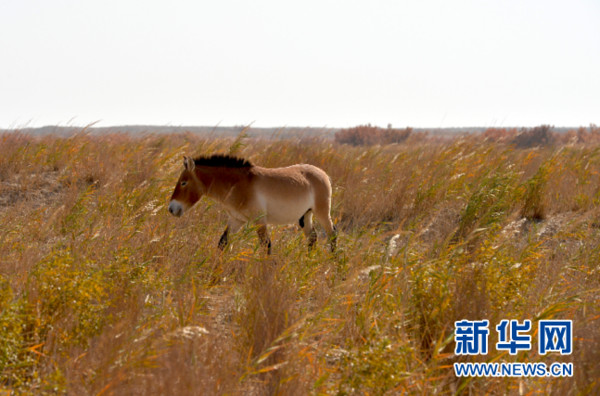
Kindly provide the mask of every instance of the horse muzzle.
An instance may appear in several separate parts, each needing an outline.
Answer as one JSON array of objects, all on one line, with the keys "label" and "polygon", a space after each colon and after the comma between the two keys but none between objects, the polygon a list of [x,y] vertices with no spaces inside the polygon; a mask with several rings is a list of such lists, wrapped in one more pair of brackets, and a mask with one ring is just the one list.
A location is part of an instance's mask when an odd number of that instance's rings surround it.
[{"label": "horse muzzle", "polygon": [[172,200],[169,204],[168,209],[171,214],[177,217],[179,217],[183,214],[184,210],[183,205],[179,202],[175,200]]}]

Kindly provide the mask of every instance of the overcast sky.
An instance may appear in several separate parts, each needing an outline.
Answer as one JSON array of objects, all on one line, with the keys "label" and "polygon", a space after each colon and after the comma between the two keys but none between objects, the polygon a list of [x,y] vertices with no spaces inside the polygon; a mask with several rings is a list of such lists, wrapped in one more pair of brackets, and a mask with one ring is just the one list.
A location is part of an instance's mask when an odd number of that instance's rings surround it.
[{"label": "overcast sky", "polygon": [[99,126],[133,124],[182,125],[232,125],[345,127],[365,123],[402,127],[503,126],[530,126],[542,124],[569,126],[600,124],[600,0],[399,1],[292,1],[272,0],[234,1],[136,1],[0,0],[0,127],[40,126],[49,124],[82,125],[99,120]]}]

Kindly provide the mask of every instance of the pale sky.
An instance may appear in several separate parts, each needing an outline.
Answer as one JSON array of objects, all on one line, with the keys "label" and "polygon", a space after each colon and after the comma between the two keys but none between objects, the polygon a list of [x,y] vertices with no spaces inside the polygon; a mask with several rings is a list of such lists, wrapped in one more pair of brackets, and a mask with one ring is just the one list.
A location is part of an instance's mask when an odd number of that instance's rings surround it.
[{"label": "pale sky", "polygon": [[0,0],[0,128],[49,125],[84,125],[99,120],[98,126],[133,124],[179,125],[230,125],[343,127],[367,123],[400,127],[507,126],[532,126],[542,124],[573,126],[600,124],[600,0],[399,1],[261,0],[246,1],[68,0]]}]

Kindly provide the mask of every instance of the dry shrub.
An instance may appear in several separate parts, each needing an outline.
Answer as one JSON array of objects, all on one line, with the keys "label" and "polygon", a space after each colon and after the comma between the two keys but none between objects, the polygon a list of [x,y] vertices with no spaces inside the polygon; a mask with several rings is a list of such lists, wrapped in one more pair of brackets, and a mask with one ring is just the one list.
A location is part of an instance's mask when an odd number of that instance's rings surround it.
[{"label": "dry shrub", "polygon": [[592,123],[589,127],[582,127],[561,132],[554,130],[554,127],[549,125],[542,125],[531,128],[488,128],[481,134],[481,138],[491,142],[512,144],[519,148],[529,148],[562,145],[585,144],[596,144],[600,143],[600,128]]},{"label": "dry shrub", "polygon": [[382,145],[400,143],[406,141],[412,134],[412,128],[396,129],[389,127],[386,129],[370,125],[362,125],[341,130],[335,133],[335,141],[342,144],[349,144],[355,146]]},{"label": "dry shrub", "polygon": [[543,125],[529,129],[522,129],[519,134],[514,137],[511,142],[513,144],[518,148],[529,148],[533,147],[542,146],[552,145],[555,141],[555,135],[552,131],[553,126],[546,125]]}]

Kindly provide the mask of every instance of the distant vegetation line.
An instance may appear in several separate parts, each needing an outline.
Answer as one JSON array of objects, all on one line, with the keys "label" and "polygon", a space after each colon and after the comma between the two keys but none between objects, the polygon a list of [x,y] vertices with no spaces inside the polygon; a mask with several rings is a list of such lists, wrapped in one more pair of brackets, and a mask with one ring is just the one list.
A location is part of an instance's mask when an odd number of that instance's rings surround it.
[{"label": "distant vegetation line", "polygon": [[[382,128],[369,124],[348,128],[310,127],[292,127],[288,126],[276,127],[248,127],[243,125],[233,126],[171,126],[149,125],[130,125],[99,127],[65,126],[51,125],[40,127],[8,128],[4,129],[0,128],[0,133],[13,132],[17,131],[29,135],[40,136],[53,135],[66,137],[80,133],[84,130],[91,134],[123,133],[136,135],[141,134],[156,134],[189,133],[202,136],[228,137],[236,136],[247,127],[247,134],[251,137],[274,138],[307,137],[323,137],[333,139],[342,132],[360,129],[362,133],[381,130],[404,131],[410,131],[417,134],[439,137],[450,137],[462,134],[481,134],[490,131],[518,131],[528,129],[521,127],[460,127],[438,128],[412,128],[408,127],[400,129],[392,128],[390,124],[387,128]],[[581,127],[551,127],[553,132],[562,134],[581,129]],[[372,143],[378,139],[370,139]],[[595,129],[594,124],[589,129]]]},{"label": "distant vegetation line", "polygon": [[250,127],[242,125],[236,126],[170,126],[148,125],[128,125],[103,127],[57,126],[49,125],[49,126],[25,128],[7,129],[0,129],[0,133],[11,132],[16,131],[30,135],[44,136],[48,135],[67,136],[72,136],[85,130],[85,132],[96,135],[116,133],[123,133],[135,135],[146,134],[172,134],[189,133],[201,136],[228,137],[236,136],[246,129],[248,136],[253,137],[273,138],[284,137],[313,137],[317,136],[332,137],[340,129],[321,127],[272,127],[268,128],[256,127]]}]

